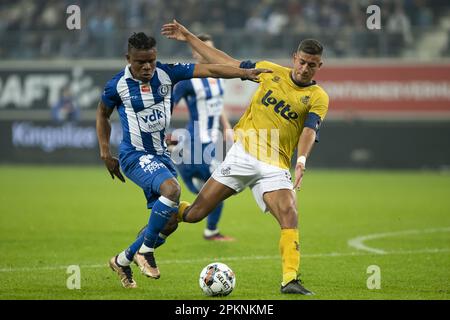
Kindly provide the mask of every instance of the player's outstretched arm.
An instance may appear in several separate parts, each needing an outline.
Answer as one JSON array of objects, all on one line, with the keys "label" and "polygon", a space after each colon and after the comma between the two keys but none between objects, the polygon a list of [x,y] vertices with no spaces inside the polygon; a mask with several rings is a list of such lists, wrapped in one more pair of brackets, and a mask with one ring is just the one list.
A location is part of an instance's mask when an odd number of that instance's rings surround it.
[{"label": "player's outstretched arm", "polygon": [[110,138],[111,130],[110,117],[114,109],[106,107],[104,103],[100,101],[97,108],[96,117],[96,127],[97,135],[99,143],[100,155],[112,177],[114,180],[114,176],[118,177],[122,182],[125,182],[125,179],[120,171],[120,168],[118,159],[112,156],[110,150]]},{"label": "player's outstretched arm", "polygon": [[298,155],[297,162],[295,168],[295,176],[294,189],[300,189],[303,176],[306,169],[306,159],[310,154],[314,145],[316,137],[316,131],[308,127],[304,127],[299,139],[298,148],[297,147],[298,152],[297,157]]},{"label": "player's outstretched arm", "polygon": [[225,142],[226,141],[233,141],[234,139],[233,129],[226,113],[224,109],[220,117],[220,121],[223,129],[223,134]]},{"label": "player's outstretched arm", "polygon": [[193,75],[194,78],[205,78],[209,77],[218,78],[240,78],[246,80],[258,81],[260,73],[272,73],[273,71],[269,69],[246,69],[240,68],[233,66],[221,64],[195,64]]},{"label": "player's outstretched arm", "polygon": [[181,41],[186,41],[189,43],[193,50],[197,51],[204,58],[210,63],[219,64],[225,64],[234,66],[239,68],[240,61],[233,58],[224,52],[217,49],[213,47],[207,45],[197,37],[193,34],[185,27],[179,23],[174,19],[172,23],[164,24],[161,30],[161,34],[165,36],[170,39],[173,39]]}]

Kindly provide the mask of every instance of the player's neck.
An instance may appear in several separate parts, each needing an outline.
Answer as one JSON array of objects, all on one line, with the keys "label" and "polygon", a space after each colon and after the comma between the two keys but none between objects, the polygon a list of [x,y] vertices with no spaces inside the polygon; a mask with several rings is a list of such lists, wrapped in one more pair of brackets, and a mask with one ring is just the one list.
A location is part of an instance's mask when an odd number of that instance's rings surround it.
[{"label": "player's neck", "polygon": [[300,87],[307,87],[315,84],[316,82],[313,80],[310,81],[305,83],[304,82],[300,82],[295,80],[292,75],[292,71],[290,74],[291,81],[296,85]]}]

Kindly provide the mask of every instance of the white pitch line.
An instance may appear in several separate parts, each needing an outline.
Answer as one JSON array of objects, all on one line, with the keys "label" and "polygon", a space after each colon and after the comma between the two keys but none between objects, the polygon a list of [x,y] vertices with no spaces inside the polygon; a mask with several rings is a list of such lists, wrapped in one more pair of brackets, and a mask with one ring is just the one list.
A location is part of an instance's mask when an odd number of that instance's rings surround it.
[{"label": "white pitch line", "polygon": [[[252,256],[230,257],[220,257],[192,259],[178,260],[164,260],[158,263],[161,265],[170,264],[189,264],[205,262],[208,263],[212,261],[233,261],[256,260],[276,260],[280,259],[280,255],[273,255],[271,256]],[[62,270],[66,270],[69,265],[62,265],[58,266],[31,267],[15,268],[0,268],[0,273],[11,272],[47,271]],[[301,258],[313,258],[334,257],[357,256],[368,256],[374,253],[362,252],[353,252],[343,253],[333,252],[331,253],[303,254]],[[445,248],[441,249],[432,249],[410,250],[402,250],[386,252],[385,254],[397,255],[408,254],[433,253],[443,253],[450,252],[450,248]],[[108,268],[107,263],[103,264],[81,265],[79,266],[83,269],[94,268]]]},{"label": "white pitch line", "polygon": [[348,245],[354,248],[372,253],[379,254],[387,254],[388,252],[384,250],[377,248],[370,247],[364,244],[365,241],[382,238],[396,236],[407,235],[428,233],[443,232],[450,232],[450,226],[445,228],[438,228],[419,230],[410,230],[393,232],[383,233],[379,233],[361,236],[348,240]]}]

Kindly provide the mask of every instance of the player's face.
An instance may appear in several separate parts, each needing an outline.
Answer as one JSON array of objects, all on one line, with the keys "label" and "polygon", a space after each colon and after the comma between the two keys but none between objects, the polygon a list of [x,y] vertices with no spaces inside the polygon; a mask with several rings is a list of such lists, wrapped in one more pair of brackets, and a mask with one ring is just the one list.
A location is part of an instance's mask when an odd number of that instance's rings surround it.
[{"label": "player's face", "polygon": [[149,50],[142,50],[131,48],[126,56],[132,73],[134,78],[140,80],[144,82],[148,82],[152,77],[154,73],[156,67],[156,63],[157,51],[155,47]]},{"label": "player's face", "polygon": [[[202,64],[206,64],[209,62],[201,56],[197,51],[193,50],[192,53],[193,58],[195,59],[196,63]],[[214,47],[213,41],[207,40],[203,42],[211,47]]]},{"label": "player's face", "polygon": [[292,76],[295,81],[299,83],[303,83],[307,84],[307,83],[311,82],[315,74],[320,68],[322,66],[321,55],[312,55],[301,51],[294,54],[293,61],[294,66],[292,72]]}]

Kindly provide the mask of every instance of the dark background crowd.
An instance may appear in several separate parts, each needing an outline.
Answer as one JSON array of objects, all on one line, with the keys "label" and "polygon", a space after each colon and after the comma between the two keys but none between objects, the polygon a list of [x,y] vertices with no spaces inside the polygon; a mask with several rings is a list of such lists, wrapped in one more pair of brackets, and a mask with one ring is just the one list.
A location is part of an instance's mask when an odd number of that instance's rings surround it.
[{"label": "dark background crowd", "polygon": [[[175,18],[196,32],[207,32],[213,35],[219,47],[237,56],[260,55],[278,57],[286,54],[286,50],[294,50],[300,38],[311,36],[321,39],[328,49],[327,54],[331,57],[400,57],[414,50],[422,38],[438,29],[442,31],[441,22],[450,15],[450,5],[448,0],[277,0],[229,0],[225,1],[217,0],[78,0],[74,1],[54,0],[1,0],[0,5],[0,59],[71,58],[119,58],[123,54],[127,37],[134,31],[143,30],[161,40],[159,30],[163,24]],[[66,27],[67,6],[77,4],[81,10],[81,30],[71,30]],[[375,4],[381,8],[381,30],[367,30],[366,21],[369,15],[366,11],[367,7]],[[170,56],[187,54],[186,48],[175,43],[167,43],[159,47],[160,54]],[[448,56],[447,45],[436,54]]]}]

